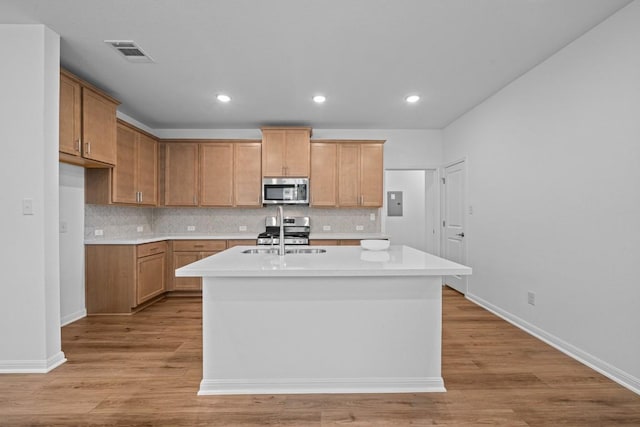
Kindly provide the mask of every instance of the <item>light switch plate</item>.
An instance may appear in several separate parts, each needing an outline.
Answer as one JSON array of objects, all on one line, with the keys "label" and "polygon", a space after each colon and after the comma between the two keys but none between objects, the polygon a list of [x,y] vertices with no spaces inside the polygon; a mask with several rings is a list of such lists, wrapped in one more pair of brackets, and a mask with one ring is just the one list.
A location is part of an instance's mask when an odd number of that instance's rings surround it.
[{"label": "light switch plate", "polygon": [[103,236],[104,233],[102,229],[95,229],[94,231],[94,235],[97,236]]}]

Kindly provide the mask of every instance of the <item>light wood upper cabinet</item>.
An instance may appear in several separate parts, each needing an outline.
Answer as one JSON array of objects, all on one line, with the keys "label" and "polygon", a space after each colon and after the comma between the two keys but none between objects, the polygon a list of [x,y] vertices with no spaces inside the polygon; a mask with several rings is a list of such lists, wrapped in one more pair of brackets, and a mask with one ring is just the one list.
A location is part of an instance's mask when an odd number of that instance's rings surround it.
[{"label": "light wood upper cabinet", "polygon": [[116,111],[117,105],[97,92],[86,87],[82,88],[82,123],[83,145],[83,157],[112,165],[116,164]]},{"label": "light wood upper cabinet", "polygon": [[158,175],[158,141],[142,133],[138,133],[137,150],[137,187],[139,194],[139,199],[138,203],[143,205],[154,206],[158,205],[158,189],[157,185]]},{"label": "light wood upper cabinet", "polygon": [[199,144],[195,143],[180,143],[166,143],[165,148],[164,159],[165,163],[164,168],[164,204],[167,206],[198,206],[199,170]]},{"label": "light wood upper cabinet", "polygon": [[134,127],[124,122],[118,121],[117,125],[116,166],[110,169],[98,168],[90,168],[85,170],[85,199],[87,203],[100,204],[132,204],[150,206],[157,206],[157,173],[158,169],[157,140],[151,137]]},{"label": "light wood upper cabinet", "polygon": [[[192,143],[173,141],[166,142],[164,166],[165,205],[172,206],[237,207],[261,207],[261,142],[253,140],[209,140],[205,142]],[[174,191],[180,193],[174,197],[170,195]],[[191,199],[193,204],[187,204]],[[195,162],[196,168],[191,164]],[[178,199],[182,194],[182,199]]]},{"label": "light wood upper cabinet", "polygon": [[115,203],[123,203],[134,204],[138,202],[136,181],[137,173],[137,158],[136,151],[137,139],[136,132],[131,128],[118,124],[117,129],[117,154],[116,158],[117,164],[113,171],[112,192],[112,201]]},{"label": "light wood upper cabinet", "polygon": [[356,207],[360,206],[361,195],[360,192],[360,144],[338,144],[338,174],[339,178],[338,193],[338,206],[345,207]]},{"label": "light wood upper cabinet", "polygon": [[312,143],[311,146],[310,197],[310,202],[311,206],[320,207],[335,207],[337,204],[337,144],[333,143]]},{"label": "light wood upper cabinet", "polygon": [[234,162],[234,206],[241,207],[261,207],[261,184],[262,180],[261,165],[261,142],[242,142],[234,144],[235,151]]},{"label": "light wood upper cabinet", "polygon": [[325,207],[381,207],[383,198],[383,141],[349,140],[315,140],[311,145],[311,205]]},{"label": "light wood upper cabinet", "polygon": [[82,152],[81,143],[81,87],[79,83],[61,72],[60,77],[60,81],[59,140],[59,151],[68,154],[75,156],[81,156]]},{"label": "light wood upper cabinet", "polygon": [[296,177],[308,177],[310,166],[310,144],[311,128],[262,128],[263,139],[262,140],[262,175],[266,177],[279,177],[283,176]]},{"label": "light wood upper cabinet", "polygon": [[354,144],[349,143],[343,144],[338,144],[338,207],[381,207],[383,199],[383,145],[379,143],[368,143],[362,142]]},{"label": "light wood upper cabinet", "polygon": [[233,180],[234,158],[234,145],[231,143],[206,143],[200,145],[200,206],[233,206]]},{"label": "light wood upper cabinet", "polygon": [[361,206],[366,207],[382,207],[383,203],[383,144],[362,144],[360,148],[361,161],[360,166],[360,182]]},{"label": "light wood upper cabinet", "polygon": [[116,164],[116,111],[118,102],[96,88],[61,69],[60,84],[60,98],[59,119],[60,123],[59,136],[60,161],[88,167],[109,167]]}]

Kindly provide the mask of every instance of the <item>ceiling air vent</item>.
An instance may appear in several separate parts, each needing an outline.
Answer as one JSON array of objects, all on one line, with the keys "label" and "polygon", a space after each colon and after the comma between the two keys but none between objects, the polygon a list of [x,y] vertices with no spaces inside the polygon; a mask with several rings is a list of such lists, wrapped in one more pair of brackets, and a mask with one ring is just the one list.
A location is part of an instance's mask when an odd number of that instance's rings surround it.
[{"label": "ceiling air vent", "polygon": [[127,61],[138,63],[149,63],[155,61],[143,51],[134,41],[128,40],[105,40],[105,42],[112,47],[122,55],[124,56]]}]

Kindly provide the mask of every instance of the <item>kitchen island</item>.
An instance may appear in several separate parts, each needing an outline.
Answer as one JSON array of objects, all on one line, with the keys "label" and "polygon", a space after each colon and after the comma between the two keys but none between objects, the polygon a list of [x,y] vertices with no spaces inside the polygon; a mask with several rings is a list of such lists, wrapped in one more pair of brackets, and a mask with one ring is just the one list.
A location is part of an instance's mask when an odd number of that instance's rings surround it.
[{"label": "kitchen island", "polygon": [[176,276],[203,277],[203,377],[198,394],[347,393],[427,392],[446,391],[441,374],[442,275],[470,275],[472,269],[406,246],[392,246],[386,251],[369,251],[356,247],[320,247],[306,248],[310,253],[296,253],[279,256],[254,247],[238,246],[176,270]]}]

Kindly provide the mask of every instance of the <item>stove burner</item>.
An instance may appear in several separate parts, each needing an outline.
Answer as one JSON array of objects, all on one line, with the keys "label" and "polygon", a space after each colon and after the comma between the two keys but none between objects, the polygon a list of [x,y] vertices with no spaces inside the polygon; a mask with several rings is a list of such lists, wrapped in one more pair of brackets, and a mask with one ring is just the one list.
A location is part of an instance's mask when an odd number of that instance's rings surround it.
[{"label": "stove burner", "polygon": [[[284,217],[284,229],[285,245],[308,245],[310,229],[308,217]],[[280,228],[276,224],[276,217],[267,217],[265,221],[266,225],[265,231],[259,234],[257,238],[257,245],[275,245],[279,244],[279,238]]]}]

